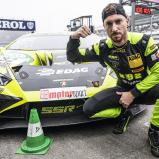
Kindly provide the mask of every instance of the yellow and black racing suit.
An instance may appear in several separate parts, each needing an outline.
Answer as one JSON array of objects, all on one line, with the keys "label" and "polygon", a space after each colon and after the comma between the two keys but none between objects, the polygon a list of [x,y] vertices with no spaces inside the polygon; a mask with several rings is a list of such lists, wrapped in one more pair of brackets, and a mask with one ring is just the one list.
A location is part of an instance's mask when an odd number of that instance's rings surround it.
[{"label": "yellow and black racing suit", "polygon": [[141,33],[128,32],[128,42],[121,47],[117,47],[113,45],[111,39],[102,40],[98,43],[91,46],[91,48],[83,49],[78,49],[81,41],[70,38],[67,47],[67,59],[72,62],[76,62],[78,63],[83,62],[98,61],[104,66],[109,65],[113,69],[116,74],[118,78],[117,86],[112,88],[107,89],[96,94],[85,102],[83,109],[86,114],[91,117],[117,117],[121,112],[121,106],[119,103],[120,96],[116,94],[116,91],[130,91],[135,97],[133,104],[155,104],[154,111],[151,119],[151,123],[159,128],[159,56],[158,47],[154,43],[153,38]]}]

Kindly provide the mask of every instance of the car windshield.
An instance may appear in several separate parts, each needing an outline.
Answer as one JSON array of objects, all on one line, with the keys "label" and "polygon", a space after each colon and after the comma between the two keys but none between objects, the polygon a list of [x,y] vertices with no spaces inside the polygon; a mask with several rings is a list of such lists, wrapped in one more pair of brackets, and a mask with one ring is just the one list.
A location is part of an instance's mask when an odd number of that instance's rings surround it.
[{"label": "car windshield", "polygon": [[[35,35],[37,36],[32,36],[22,37],[18,39],[7,48],[7,49],[18,50],[65,50],[67,45],[67,43],[69,39],[69,35],[45,35],[41,36]],[[97,36],[96,38],[92,37],[87,40],[87,37],[86,39],[82,39],[81,42],[80,48],[86,48],[88,47],[95,42],[97,42],[97,38],[99,41],[99,39]]]},{"label": "car windshield", "polygon": [[6,30],[8,31],[4,30],[0,30],[0,36],[1,34],[0,39],[0,46],[4,46],[9,44],[11,42],[24,34],[26,34],[30,32],[22,31],[12,31]]}]

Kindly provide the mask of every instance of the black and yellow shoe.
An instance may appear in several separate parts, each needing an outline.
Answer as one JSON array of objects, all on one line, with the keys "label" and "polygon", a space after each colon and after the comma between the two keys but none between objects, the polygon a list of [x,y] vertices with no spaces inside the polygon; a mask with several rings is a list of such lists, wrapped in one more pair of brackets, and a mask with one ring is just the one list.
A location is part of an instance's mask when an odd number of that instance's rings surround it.
[{"label": "black and yellow shoe", "polygon": [[143,112],[145,111],[143,110],[146,110],[144,106],[139,104],[132,104],[134,105],[130,105],[132,106],[126,110],[123,110],[123,111],[120,116],[118,121],[113,130],[113,133],[116,134],[120,134],[124,133],[127,129],[129,123],[131,119],[132,119],[136,116]]},{"label": "black and yellow shoe", "polygon": [[148,132],[148,137],[151,149],[151,153],[156,157],[159,157],[159,127],[158,130],[157,129],[156,131],[154,127],[153,129],[151,125]]},{"label": "black and yellow shoe", "polygon": [[132,118],[132,115],[130,111],[128,110],[121,114],[120,118],[119,116],[119,121],[118,119],[117,123],[114,128],[112,132],[115,134],[120,134],[124,133],[127,129],[127,127],[129,123]]}]

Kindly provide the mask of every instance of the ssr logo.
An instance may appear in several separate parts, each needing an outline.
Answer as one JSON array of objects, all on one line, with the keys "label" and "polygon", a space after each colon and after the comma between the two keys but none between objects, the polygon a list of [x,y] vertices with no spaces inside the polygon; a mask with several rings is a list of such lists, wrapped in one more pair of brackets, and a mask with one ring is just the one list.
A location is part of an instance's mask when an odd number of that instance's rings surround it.
[{"label": "ssr logo", "polygon": [[42,109],[41,113],[43,114],[58,113],[63,113],[72,112],[76,110],[77,106],[73,105],[66,106],[60,105],[58,106],[44,107],[42,107]]}]

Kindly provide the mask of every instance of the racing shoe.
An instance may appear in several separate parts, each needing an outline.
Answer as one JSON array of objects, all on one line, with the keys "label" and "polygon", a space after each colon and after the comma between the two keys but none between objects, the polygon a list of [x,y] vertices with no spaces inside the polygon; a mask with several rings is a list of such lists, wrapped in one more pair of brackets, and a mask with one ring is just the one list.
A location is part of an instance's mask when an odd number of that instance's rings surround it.
[{"label": "racing shoe", "polygon": [[120,116],[118,121],[113,130],[113,133],[116,134],[120,134],[124,133],[127,129],[127,127],[131,119],[132,119],[137,115],[138,115],[146,110],[145,107],[139,104],[135,104],[131,105],[131,107],[125,110],[124,109]]},{"label": "racing shoe", "polygon": [[148,132],[148,137],[151,149],[151,153],[156,157],[159,157],[159,128],[157,131],[156,129],[151,126],[153,125],[151,125]]},{"label": "racing shoe", "polygon": [[127,129],[127,127],[129,123],[132,118],[132,114],[131,114],[130,110],[127,110],[123,113],[122,113],[120,117],[119,118],[119,119],[112,132],[115,134],[120,134],[124,133]]}]

